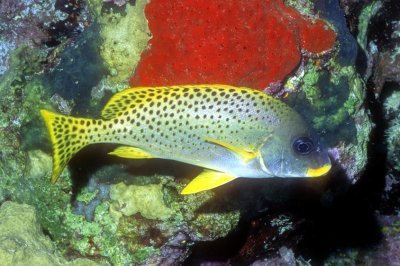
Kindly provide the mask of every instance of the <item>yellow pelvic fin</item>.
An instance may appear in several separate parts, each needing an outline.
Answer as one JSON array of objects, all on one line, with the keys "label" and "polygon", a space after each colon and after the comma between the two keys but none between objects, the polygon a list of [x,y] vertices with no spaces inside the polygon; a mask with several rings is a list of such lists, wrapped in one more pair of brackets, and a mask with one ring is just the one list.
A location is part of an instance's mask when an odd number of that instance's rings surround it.
[{"label": "yellow pelvic fin", "polygon": [[46,125],[53,147],[53,170],[50,182],[55,183],[70,160],[76,153],[90,143],[86,137],[88,134],[88,127],[93,126],[94,119],[76,118],[55,113],[45,110],[40,111]]},{"label": "yellow pelvic fin", "polygon": [[238,156],[244,163],[248,163],[249,162],[257,157],[258,153],[253,151],[241,148],[225,142],[215,139],[207,137],[205,139],[206,141],[223,147],[229,150]]},{"label": "yellow pelvic fin", "polygon": [[135,159],[150,158],[154,158],[152,155],[146,152],[139,148],[127,146],[122,146],[115,149],[115,150],[107,154],[114,155],[124,158],[131,158]]},{"label": "yellow pelvic fin", "polygon": [[181,194],[191,194],[211,189],[220,186],[233,180],[237,178],[237,177],[226,173],[214,171],[212,170],[204,170],[201,174],[194,178],[181,192]]}]

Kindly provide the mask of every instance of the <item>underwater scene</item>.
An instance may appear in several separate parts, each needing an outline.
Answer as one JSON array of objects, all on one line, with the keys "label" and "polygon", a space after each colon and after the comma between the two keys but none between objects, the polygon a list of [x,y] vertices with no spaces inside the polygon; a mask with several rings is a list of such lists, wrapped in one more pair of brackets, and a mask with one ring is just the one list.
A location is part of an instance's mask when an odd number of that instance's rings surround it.
[{"label": "underwater scene", "polygon": [[198,265],[204,266],[269,265],[311,266],[318,265],[400,265],[400,1],[394,0],[6,0],[0,1],[0,265],[58,265],[82,266],[109,265]]}]

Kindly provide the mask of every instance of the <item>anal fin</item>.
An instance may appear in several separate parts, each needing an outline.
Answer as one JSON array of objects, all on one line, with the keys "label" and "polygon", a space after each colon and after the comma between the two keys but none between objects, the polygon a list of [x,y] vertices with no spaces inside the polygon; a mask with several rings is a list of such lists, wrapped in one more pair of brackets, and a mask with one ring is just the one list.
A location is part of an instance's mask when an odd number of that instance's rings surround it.
[{"label": "anal fin", "polygon": [[220,186],[233,180],[237,178],[237,177],[226,173],[214,171],[212,170],[204,170],[201,174],[194,178],[181,192],[181,194],[191,194],[211,189]]},{"label": "anal fin", "polygon": [[114,155],[124,158],[140,159],[149,158],[153,158],[155,157],[139,148],[127,146],[122,146],[115,149],[115,150],[107,154]]}]

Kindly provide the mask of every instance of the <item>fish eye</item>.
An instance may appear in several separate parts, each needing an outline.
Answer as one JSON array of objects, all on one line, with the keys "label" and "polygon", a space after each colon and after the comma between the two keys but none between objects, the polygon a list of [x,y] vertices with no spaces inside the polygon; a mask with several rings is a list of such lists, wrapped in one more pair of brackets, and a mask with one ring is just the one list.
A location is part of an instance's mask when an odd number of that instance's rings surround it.
[{"label": "fish eye", "polygon": [[301,155],[306,155],[308,154],[315,149],[313,141],[310,138],[306,137],[300,137],[296,139],[295,140],[293,143],[293,148],[295,152]]}]

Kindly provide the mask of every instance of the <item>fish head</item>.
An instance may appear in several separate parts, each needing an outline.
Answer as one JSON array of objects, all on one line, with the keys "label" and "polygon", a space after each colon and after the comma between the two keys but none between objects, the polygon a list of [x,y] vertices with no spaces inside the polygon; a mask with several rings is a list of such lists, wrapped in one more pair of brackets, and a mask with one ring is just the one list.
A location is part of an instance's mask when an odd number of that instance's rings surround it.
[{"label": "fish head", "polygon": [[260,151],[260,162],[265,172],[272,176],[281,177],[315,177],[324,175],[331,169],[331,162],[327,152],[320,140],[319,136],[299,117],[296,119],[285,122],[266,140]]}]

